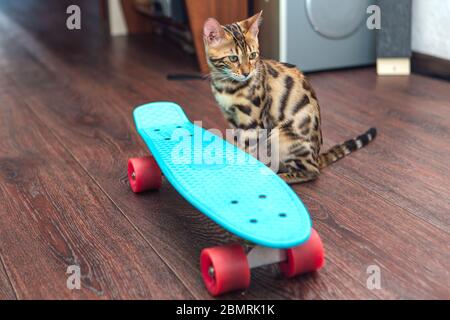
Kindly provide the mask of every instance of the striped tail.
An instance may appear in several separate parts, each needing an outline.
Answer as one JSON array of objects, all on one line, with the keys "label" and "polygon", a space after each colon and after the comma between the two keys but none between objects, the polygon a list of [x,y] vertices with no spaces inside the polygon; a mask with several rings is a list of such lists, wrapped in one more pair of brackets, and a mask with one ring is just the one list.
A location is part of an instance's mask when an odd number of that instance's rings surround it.
[{"label": "striped tail", "polygon": [[349,140],[339,145],[334,146],[324,153],[319,156],[319,164],[320,170],[339,160],[343,158],[353,152],[365,146],[375,139],[377,135],[377,131],[375,128],[371,128],[365,133],[361,135],[354,139]]}]

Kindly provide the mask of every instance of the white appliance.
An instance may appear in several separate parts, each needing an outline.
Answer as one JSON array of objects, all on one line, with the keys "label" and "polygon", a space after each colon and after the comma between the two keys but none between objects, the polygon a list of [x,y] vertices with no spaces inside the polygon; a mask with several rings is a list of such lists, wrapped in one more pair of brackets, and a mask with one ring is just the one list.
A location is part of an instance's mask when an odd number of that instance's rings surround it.
[{"label": "white appliance", "polygon": [[375,40],[375,31],[367,29],[366,22],[370,15],[367,11],[368,7],[376,1],[373,0],[254,0],[253,7],[255,12],[264,10],[260,39],[262,55],[267,58],[271,58],[296,65],[303,71],[314,71],[356,66],[374,64],[376,59]]}]

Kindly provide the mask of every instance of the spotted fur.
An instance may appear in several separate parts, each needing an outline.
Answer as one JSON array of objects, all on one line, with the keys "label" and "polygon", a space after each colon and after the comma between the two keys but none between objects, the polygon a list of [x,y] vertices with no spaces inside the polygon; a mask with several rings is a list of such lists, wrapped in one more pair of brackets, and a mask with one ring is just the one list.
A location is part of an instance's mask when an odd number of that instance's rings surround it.
[{"label": "spotted fur", "polygon": [[249,19],[228,25],[222,26],[214,19],[208,19],[204,27],[204,40],[208,62],[211,72],[211,86],[213,94],[229,124],[234,128],[243,129],[244,135],[235,142],[243,149],[251,153],[251,143],[258,134],[258,129],[266,129],[270,132],[267,144],[277,140],[276,146],[271,145],[279,156],[278,174],[289,183],[300,183],[316,179],[323,168],[366,145],[376,137],[377,131],[373,128],[356,138],[333,147],[324,153],[319,153],[323,142],[321,127],[320,106],[315,92],[302,72],[292,64],[260,59],[258,37],[261,12]]}]

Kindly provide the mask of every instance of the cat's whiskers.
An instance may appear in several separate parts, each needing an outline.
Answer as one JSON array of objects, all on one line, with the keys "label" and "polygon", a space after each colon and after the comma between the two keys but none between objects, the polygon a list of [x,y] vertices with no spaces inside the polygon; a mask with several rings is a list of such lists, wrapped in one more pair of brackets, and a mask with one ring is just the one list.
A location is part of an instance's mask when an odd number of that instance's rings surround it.
[{"label": "cat's whiskers", "polygon": [[210,79],[213,81],[219,81],[224,82],[228,81],[233,80],[233,77],[227,73],[225,72],[213,71],[204,77],[206,78],[204,79]]}]

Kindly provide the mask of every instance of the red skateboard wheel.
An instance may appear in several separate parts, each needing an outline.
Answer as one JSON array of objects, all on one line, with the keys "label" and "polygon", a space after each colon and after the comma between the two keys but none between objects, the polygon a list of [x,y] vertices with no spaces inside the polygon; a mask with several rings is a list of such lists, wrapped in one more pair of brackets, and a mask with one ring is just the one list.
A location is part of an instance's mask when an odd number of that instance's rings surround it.
[{"label": "red skateboard wheel", "polygon": [[305,273],[319,270],[324,264],[324,250],[322,242],[317,232],[312,228],[310,237],[308,241],[302,245],[292,248],[286,250],[287,256],[287,260],[280,263],[280,268],[283,274],[288,277],[293,277]]},{"label": "red skateboard wheel", "polygon": [[209,248],[202,250],[200,257],[200,264],[203,280],[207,289],[212,296],[217,296],[229,292],[248,288],[250,283],[250,270],[244,248],[240,245],[234,245]]},{"label": "red skateboard wheel", "polygon": [[128,160],[128,175],[130,186],[134,193],[138,193],[150,190],[156,190],[161,188],[162,182],[162,174],[158,165],[153,157],[149,156],[148,157],[136,158],[132,158]]}]

